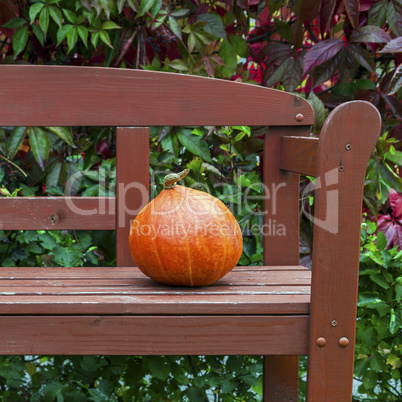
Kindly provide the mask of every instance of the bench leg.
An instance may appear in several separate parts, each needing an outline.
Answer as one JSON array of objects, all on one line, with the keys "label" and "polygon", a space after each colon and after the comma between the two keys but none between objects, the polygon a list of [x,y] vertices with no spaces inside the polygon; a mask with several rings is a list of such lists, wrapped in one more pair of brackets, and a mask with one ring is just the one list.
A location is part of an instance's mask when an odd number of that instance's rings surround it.
[{"label": "bench leg", "polygon": [[294,402],[298,401],[298,390],[299,378],[298,374],[299,368],[299,361],[298,356],[264,356],[263,401],[266,402]]}]

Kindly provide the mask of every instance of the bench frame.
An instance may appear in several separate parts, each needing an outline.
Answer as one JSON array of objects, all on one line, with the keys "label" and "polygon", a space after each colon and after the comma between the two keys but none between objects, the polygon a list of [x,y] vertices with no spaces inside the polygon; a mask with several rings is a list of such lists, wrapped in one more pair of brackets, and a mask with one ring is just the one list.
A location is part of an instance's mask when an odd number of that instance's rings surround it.
[{"label": "bench frame", "polygon": [[[284,236],[264,236],[264,269],[267,275],[282,271],[289,277],[308,274],[299,264],[299,174],[316,176],[313,257],[311,279],[311,296],[302,297],[279,295],[277,303],[264,301],[264,296],[250,295],[250,303],[238,305],[228,297],[216,295],[213,304],[188,305],[172,296],[168,299],[149,293],[150,302],[137,305],[120,294],[112,305],[94,301],[87,306],[56,294],[40,303],[29,302],[29,296],[10,296],[10,281],[17,279],[27,287],[48,275],[49,270],[31,268],[33,276],[23,279],[26,272],[2,268],[0,276],[0,354],[264,354],[264,401],[294,401],[298,399],[298,355],[308,353],[308,373],[307,396],[309,401],[351,401],[353,373],[362,196],[367,163],[380,133],[381,119],[377,110],[368,102],[356,101],[340,105],[328,116],[318,140],[309,136],[314,117],[310,105],[299,96],[267,88],[200,77],[136,70],[49,66],[0,66],[0,126],[117,126],[117,186],[124,186],[135,181],[149,190],[149,139],[147,125],[234,125],[269,126],[264,145],[264,184],[268,187],[280,183],[286,185],[286,191],[277,191],[278,211],[273,211],[266,196],[264,222],[274,219],[293,229]],[[106,213],[98,217],[77,215],[68,206],[69,200],[79,208],[89,210],[98,207],[99,198],[0,198],[0,230],[117,229],[117,276],[122,280],[135,270],[128,249],[129,222],[134,218],[126,211],[138,209],[145,201],[134,191],[123,207],[115,199],[103,198]],[[83,280],[91,268],[54,268],[54,272]],[[233,278],[258,273],[261,267],[246,271],[239,267],[233,274]]]}]

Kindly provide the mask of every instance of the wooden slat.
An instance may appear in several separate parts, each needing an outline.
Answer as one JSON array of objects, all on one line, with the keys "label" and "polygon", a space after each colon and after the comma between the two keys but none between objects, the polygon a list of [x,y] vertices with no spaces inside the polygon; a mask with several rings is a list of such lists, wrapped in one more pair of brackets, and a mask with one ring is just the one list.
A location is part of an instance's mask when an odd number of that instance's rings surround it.
[{"label": "wooden slat", "polygon": [[[132,267],[46,267],[0,267],[0,279],[25,278],[31,279],[34,278],[40,279],[55,278],[78,278],[117,278],[146,277],[140,270]],[[251,275],[258,275],[254,272],[287,271],[295,271],[310,272],[305,266],[289,266],[240,266],[236,267],[226,275],[231,276],[238,272],[239,273],[245,272]],[[222,280],[228,276],[225,276]]]},{"label": "wooden slat", "polygon": [[281,138],[280,159],[280,169],[295,172],[303,175],[314,176],[316,175],[317,156],[317,151],[319,139],[311,137],[301,137],[285,136]]},{"label": "wooden slat", "polygon": [[[124,268],[120,275],[117,269],[114,276],[114,268],[107,267],[93,268],[89,269],[86,267],[76,269],[72,268],[59,269],[52,272],[52,268],[42,269],[38,269],[32,267],[30,268],[16,268],[4,270],[0,268],[0,288],[3,279],[9,279],[13,278],[17,284],[22,279],[31,280],[56,278],[63,279],[75,279],[80,280],[84,283],[89,279],[96,278],[100,279],[121,278],[125,278],[129,281],[134,280],[138,283],[142,284],[168,287],[163,285],[158,284],[147,277],[135,268]],[[262,271],[244,270],[231,272],[211,286],[249,285],[254,286],[259,286],[264,284],[275,285],[310,285],[311,272],[307,270],[289,271]]]},{"label": "wooden slat", "polygon": [[132,221],[138,213],[149,201],[149,128],[122,128],[118,127],[116,135],[117,148],[116,153],[117,157],[116,161],[117,181],[116,179],[117,197],[117,226],[116,235],[117,247],[116,252],[117,266],[135,266],[129,247],[129,233]]},{"label": "wooden slat", "polygon": [[[259,86],[195,76],[139,70],[107,68],[63,66],[48,66],[0,65],[0,72],[0,126],[135,126],[168,125],[310,125],[314,123],[313,111],[307,101],[298,96],[281,91]],[[295,120],[296,114],[303,114],[304,118],[302,122]]]},{"label": "wooden slat", "polygon": [[245,267],[240,267],[209,287],[197,288],[189,288],[171,287],[159,284],[148,278],[136,268],[126,267],[112,268],[108,267],[70,268],[1,268],[0,273],[0,314],[152,314],[307,314],[310,296],[310,270],[275,270],[273,266],[266,270],[254,271]]},{"label": "wooden slat", "polygon": [[[280,152],[281,141],[284,136],[308,136],[310,132],[310,127],[270,127],[268,133],[265,137],[264,150],[264,169],[263,176],[264,184],[269,192],[264,201],[264,209],[267,213],[264,217],[264,225],[271,225],[271,236],[264,236],[264,265],[299,265],[299,174],[280,170]],[[263,398],[265,402],[278,402],[278,395],[282,395],[285,389],[290,389],[289,399],[298,400],[298,356],[284,356],[278,357],[264,356],[264,383]],[[272,228],[274,223],[276,228],[283,227],[285,232],[276,233]]]},{"label": "wooden slat", "polygon": [[[318,151],[317,182],[316,189],[312,269],[312,290],[307,393],[308,401],[333,401],[335,394],[338,401],[350,401],[352,397],[353,371],[359,265],[362,195],[367,165],[380,133],[381,125],[381,117],[377,109],[368,102],[354,101],[338,106],[329,116],[322,129]],[[345,348],[340,347],[338,343],[341,337],[348,337],[350,344]],[[326,339],[326,347],[320,347],[315,343],[319,336]]]},{"label": "wooden slat", "polygon": [[304,315],[308,314],[310,295],[306,294],[283,294],[277,295],[245,294],[238,292],[237,294],[179,295],[161,295],[157,294],[139,295],[108,295],[86,296],[56,295],[50,296],[14,295],[0,296],[0,314],[7,315],[22,314],[49,315],[53,314],[74,315],[103,314],[135,314],[139,315],[150,314],[172,315],[185,314],[198,314],[209,315],[213,314],[242,315],[246,314],[253,315],[260,314],[287,315],[291,314]]},{"label": "wooden slat", "polygon": [[113,230],[116,228],[115,215],[115,198],[108,197],[5,197],[0,199],[0,209],[1,213],[0,226],[0,230],[99,230]]},{"label": "wooden slat", "polygon": [[175,317],[155,316],[128,316],[124,317],[114,316],[0,316],[0,354],[49,354],[54,355],[73,354],[148,355],[175,355],[198,354],[202,355],[231,354],[241,355],[250,354],[302,354],[307,352],[307,340],[308,320],[307,316],[276,317],[272,316],[179,316]]}]

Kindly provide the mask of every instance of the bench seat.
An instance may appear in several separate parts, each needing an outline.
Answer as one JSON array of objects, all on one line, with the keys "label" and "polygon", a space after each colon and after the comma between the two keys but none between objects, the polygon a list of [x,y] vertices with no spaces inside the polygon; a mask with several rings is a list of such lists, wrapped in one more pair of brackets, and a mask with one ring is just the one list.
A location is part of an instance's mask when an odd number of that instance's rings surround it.
[{"label": "bench seat", "polygon": [[200,288],[175,288],[155,283],[133,267],[38,268],[28,267],[2,268],[0,272],[0,321],[1,354],[61,354],[67,350],[72,354],[190,354],[197,350],[197,354],[307,354],[308,313],[310,297],[311,271],[301,266],[259,267],[238,267],[212,286]]},{"label": "bench seat", "polygon": [[159,314],[307,314],[310,300],[311,271],[302,266],[266,267],[237,267],[223,278],[209,287],[193,288],[184,288],[170,287],[154,282],[135,267],[36,268],[30,267],[2,268],[0,272],[0,314]]}]

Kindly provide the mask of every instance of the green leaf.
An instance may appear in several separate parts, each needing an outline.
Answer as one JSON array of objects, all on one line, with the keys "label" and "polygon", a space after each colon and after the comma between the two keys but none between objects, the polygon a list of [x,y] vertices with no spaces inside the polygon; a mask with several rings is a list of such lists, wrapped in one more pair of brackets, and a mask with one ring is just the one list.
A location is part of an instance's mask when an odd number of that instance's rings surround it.
[{"label": "green leaf", "polygon": [[136,16],[136,18],[143,16],[147,11],[151,9],[151,7],[155,4],[156,0],[141,0],[141,2],[140,7]]},{"label": "green leaf", "polygon": [[105,21],[107,22],[103,23],[101,29],[107,30],[116,29],[122,29],[121,27],[112,21]]},{"label": "green leaf", "polygon": [[249,48],[246,40],[240,36],[232,34],[229,38],[231,44],[236,52],[236,54],[240,56],[240,57],[247,58],[249,54]]},{"label": "green leaf", "polygon": [[44,46],[45,38],[44,34],[42,30],[38,25],[34,24],[32,25],[31,26],[33,31],[35,35],[41,44],[43,46]]},{"label": "green leaf", "polygon": [[377,236],[377,250],[385,250],[387,244],[387,240],[385,235],[380,231],[378,231]]},{"label": "green leaf", "polygon": [[314,113],[315,120],[315,124],[314,124],[317,129],[320,129],[324,123],[325,119],[325,108],[324,104],[321,99],[317,96],[315,95],[313,91],[311,91],[309,95],[307,100],[311,105],[313,109]]},{"label": "green leaf", "polygon": [[43,32],[44,34],[45,39],[47,34],[49,23],[49,11],[48,7],[44,7],[41,12],[39,16],[39,25]]},{"label": "green leaf", "polygon": [[401,300],[402,296],[402,284],[397,284],[395,287],[395,291],[396,295],[395,297],[398,302]]},{"label": "green leaf", "polygon": [[[396,36],[401,36],[402,34],[402,25],[401,10],[397,11],[395,5],[393,1],[389,1],[387,9],[386,7],[386,18],[389,25],[391,29]],[[401,3],[399,3],[399,7],[401,8]]]},{"label": "green leaf", "polygon": [[72,24],[76,24],[77,22],[77,18],[76,14],[72,11],[67,9],[63,9],[63,11],[66,17]]},{"label": "green leaf", "polygon": [[176,59],[175,60],[166,62],[167,65],[174,69],[179,70],[189,70],[189,68],[183,59]]},{"label": "green leaf", "polygon": [[49,12],[51,17],[61,29],[63,19],[62,14],[59,8],[55,6],[51,5],[50,7],[49,5]]},{"label": "green leaf", "polygon": [[14,52],[14,59],[23,51],[26,46],[28,39],[28,26],[24,26],[20,28],[14,33],[14,34],[12,38],[12,44]]},{"label": "green leaf", "polygon": [[197,15],[197,21],[202,21],[208,23],[204,26],[204,30],[214,36],[220,38],[227,38],[227,35],[222,20],[219,15],[213,14],[201,14]]},{"label": "green leaf", "polygon": [[79,36],[86,47],[88,47],[88,31],[86,27],[82,25],[78,25],[80,26],[77,26],[77,29]]},{"label": "green leaf", "polygon": [[59,183],[60,177],[61,175],[63,162],[57,161],[51,165],[50,170],[46,177],[46,188],[51,189],[49,188],[56,187]]},{"label": "green leaf", "polygon": [[169,24],[170,28],[175,35],[180,39],[182,39],[181,28],[180,24],[179,23],[174,17],[170,16],[169,17]]},{"label": "green leaf", "polygon": [[379,297],[379,294],[376,292],[365,292],[367,293],[363,293],[359,294],[358,299],[358,306],[361,307],[366,307],[368,306],[377,304],[382,303],[382,301]]},{"label": "green leaf", "polygon": [[372,5],[372,6],[369,11],[368,18],[368,25],[374,25],[379,27],[383,27],[384,24],[386,19],[386,13],[388,0],[381,0]]},{"label": "green leaf", "polygon": [[370,275],[370,279],[374,282],[380,286],[384,289],[390,289],[390,288],[389,284],[381,274],[376,274],[378,275]]},{"label": "green leaf", "polygon": [[190,130],[181,130],[176,133],[180,142],[187,150],[193,154],[201,157],[205,161],[212,163],[210,151],[206,142],[201,141],[200,137],[191,134]]},{"label": "green leaf", "polygon": [[71,27],[67,32],[67,34],[68,52],[72,51],[77,42],[78,38],[78,31],[76,26],[71,26]]},{"label": "green leaf", "polygon": [[30,22],[32,25],[37,15],[45,6],[45,4],[43,3],[36,3],[29,7],[29,14]]},{"label": "green leaf", "polygon": [[31,149],[35,159],[42,170],[44,170],[46,161],[48,159],[50,151],[50,142],[48,138],[43,130],[37,127],[30,127],[28,130],[29,137]]},{"label": "green leaf", "polygon": [[401,178],[392,171],[387,164],[380,160],[379,164],[379,168],[380,174],[385,183],[389,186],[395,189],[397,192],[402,193],[402,178]]},{"label": "green leaf", "polygon": [[0,183],[1,183],[5,176],[5,172],[3,168],[1,166],[0,169]]},{"label": "green leaf", "polygon": [[9,28],[18,28],[22,26],[27,24],[27,20],[23,18],[17,17],[8,21],[2,25],[2,27]]},{"label": "green leaf", "polygon": [[227,39],[223,39],[219,50],[219,56],[220,56],[227,67],[234,72],[236,70],[237,64],[237,59],[236,54],[233,48]]},{"label": "green leaf", "polygon": [[96,32],[91,35],[91,43],[93,44],[94,48],[96,48],[99,40],[100,34],[99,32]]},{"label": "green leaf", "polygon": [[25,138],[26,134],[26,127],[16,127],[12,132],[7,142],[7,155],[8,159],[13,159],[16,154],[20,148],[22,143]]},{"label": "green leaf", "polygon": [[108,46],[113,49],[113,47],[111,43],[109,34],[105,30],[101,30],[99,33],[100,37],[101,40]]},{"label": "green leaf", "polygon": [[74,26],[70,24],[65,24],[67,25],[63,25],[57,32],[57,45],[58,45],[66,38],[67,34],[67,32]]},{"label": "green leaf", "polygon": [[5,130],[2,128],[0,128],[0,152],[4,155],[8,154],[7,153],[6,150],[7,146],[6,145],[6,141]]}]

